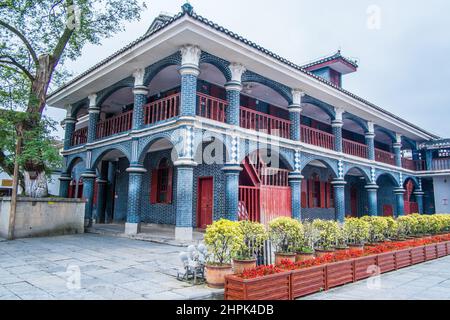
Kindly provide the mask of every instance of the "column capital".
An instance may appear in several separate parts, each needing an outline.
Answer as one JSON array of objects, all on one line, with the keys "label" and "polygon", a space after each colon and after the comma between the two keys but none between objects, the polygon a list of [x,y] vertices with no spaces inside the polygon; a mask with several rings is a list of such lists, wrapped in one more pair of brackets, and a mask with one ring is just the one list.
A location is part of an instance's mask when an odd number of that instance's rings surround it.
[{"label": "column capital", "polygon": [[107,180],[99,179],[96,180],[97,184],[106,184],[109,182]]},{"label": "column capital", "polygon": [[345,109],[342,107],[336,107],[334,108],[336,116],[335,117],[335,121],[341,121],[342,123],[343,119],[343,114],[345,113]]},{"label": "column capital", "polygon": [[403,195],[406,191],[404,188],[400,187],[398,188],[396,188],[393,190],[394,194],[399,195]]},{"label": "column capital", "polygon": [[401,146],[402,142],[402,135],[398,133],[396,133],[395,136],[395,143],[400,144]]},{"label": "column capital", "polygon": [[201,54],[201,50],[198,46],[192,45],[184,45],[180,50],[182,56],[182,60],[180,70],[180,74],[185,75],[190,74],[196,76],[200,75],[199,63]]},{"label": "column capital", "polygon": [[243,169],[242,170],[241,166],[234,164],[225,164],[225,165],[221,170],[226,174],[240,174],[240,173]]},{"label": "column capital", "polygon": [[301,182],[304,178],[304,177],[301,173],[297,172],[290,172],[288,176],[288,180],[294,182]]},{"label": "column capital", "polygon": [[348,183],[345,180],[341,179],[335,179],[330,183],[334,186],[332,187],[343,187]]},{"label": "column capital", "polygon": [[421,191],[417,191],[413,193],[413,195],[418,196],[422,196],[422,198],[425,194],[425,192]]},{"label": "column capital", "polygon": [[193,168],[198,166],[198,163],[191,159],[178,159],[178,160],[174,162],[174,167],[189,167]]},{"label": "column capital", "polygon": [[402,145],[401,143],[395,142],[396,143],[392,143],[394,144],[392,145],[394,149],[401,149]]},{"label": "column capital", "polygon": [[370,132],[366,132],[365,134],[365,138],[368,139],[374,139],[376,135],[375,134],[375,133]]},{"label": "column capital", "polygon": [[66,176],[67,175],[61,175],[58,179],[58,180],[63,181],[72,181],[72,179],[70,175]]},{"label": "column capital", "polygon": [[95,170],[90,170],[85,172],[80,176],[84,179],[96,179],[97,177]]},{"label": "column capital", "polygon": [[97,94],[93,93],[88,96],[89,103],[89,107],[92,108],[96,108],[97,106]]},{"label": "column capital", "polygon": [[136,95],[148,95],[149,90],[146,86],[142,85],[140,86],[135,86],[133,89],[133,94]]},{"label": "column capital", "polygon": [[64,126],[66,124],[77,123],[77,119],[75,117],[69,116],[65,118],[62,123],[63,123]]},{"label": "column capital", "polygon": [[138,69],[137,68],[133,74],[134,80],[135,78],[135,84],[134,82],[135,87],[143,86],[144,85],[145,69],[141,68]]},{"label": "column capital", "polygon": [[126,169],[127,174],[128,173],[139,174],[143,174],[147,172],[147,170],[142,166],[130,166],[130,167]]},{"label": "column capital", "polygon": [[242,80],[242,75],[247,71],[246,67],[242,64],[234,62],[235,63],[231,63],[228,67],[231,73],[231,82],[241,84]]},{"label": "column capital", "polygon": [[338,119],[334,120],[333,120],[331,124],[333,126],[331,127],[338,128],[342,128],[343,126],[343,121],[341,120],[336,120]]},{"label": "column capital", "polygon": [[242,84],[237,82],[227,82],[225,85],[226,92],[227,91],[236,91],[241,92],[242,90]]},{"label": "column capital", "polygon": [[379,188],[380,187],[376,184],[373,183],[366,185],[365,188],[367,191],[377,191]]},{"label": "column capital", "polygon": [[293,89],[291,90],[292,98],[292,105],[296,105],[301,107],[302,102],[302,98],[306,95],[305,94],[302,89]]},{"label": "column capital", "polygon": [[375,136],[375,131],[374,122],[370,121],[367,121],[367,124],[368,130],[366,134],[366,135],[371,134],[374,136]]}]

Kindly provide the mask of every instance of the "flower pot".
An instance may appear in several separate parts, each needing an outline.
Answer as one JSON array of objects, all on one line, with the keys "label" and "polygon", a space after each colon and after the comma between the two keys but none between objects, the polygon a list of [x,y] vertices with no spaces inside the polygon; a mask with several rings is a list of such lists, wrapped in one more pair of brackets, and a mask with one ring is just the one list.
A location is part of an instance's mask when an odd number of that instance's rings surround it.
[{"label": "flower pot", "polygon": [[364,244],[349,244],[350,249],[357,250],[364,250]]},{"label": "flower pot", "polygon": [[295,261],[298,262],[300,262],[314,259],[315,258],[315,254],[313,253],[307,253],[297,252],[296,255]]},{"label": "flower pot", "polygon": [[234,274],[241,274],[246,270],[252,269],[256,268],[257,264],[257,260],[256,259],[244,260],[240,260],[234,259],[233,262],[233,270]]},{"label": "flower pot", "polygon": [[288,260],[294,263],[295,263],[296,259],[296,254],[292,253],[275,253],[275,265],[280,265],[283,260]]},{"label": "flower pot", "polygon": [[209,287],[219,289],[224,288],[225,284],[225,276],[233,274],[232,266],[230,265],[216,266],[210,265],[206,265],[205,270],[206,280]]},{"label": "flower pot", "polygon": [[316,257],[320,258],[326,255],[335,253],[337,251],[333,250],[328,250],[320,249],[316,249],[315,252]]},{"label": "flower pot", "polygon": [[338,252],[348,252],[350,249],[350,247],[335,247],[335,251]]}]

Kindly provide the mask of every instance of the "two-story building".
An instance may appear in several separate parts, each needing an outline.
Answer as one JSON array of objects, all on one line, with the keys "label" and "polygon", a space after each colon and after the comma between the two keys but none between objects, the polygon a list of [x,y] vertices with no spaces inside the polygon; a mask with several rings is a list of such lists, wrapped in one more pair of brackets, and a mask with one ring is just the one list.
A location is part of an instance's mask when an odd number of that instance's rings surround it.
[{"label": "two-story building", "polygon": [[[191,5],[185,4],[175,17],[160,15],[143,36],[85,72],[48,96],[48,105],[68,110],[65,125],[65,169],[61,177],[60,195],[66,197],[84,197],[87,201],[85,213],[87,225],[93,223],[125,222],[125,232],[131,234],[139,233],[140,223],[174,225],[177,239],[191,239],[193,228],[203,228],[216,219],[249,219],[266,223],[277,216],[290,216],[301,219],[321,218],[342,221],[347,216],[378,215],[402,215],[416,212],[434,213],[433,177],[429,171],[434,156],[433,143],[438,137],[343,89],[343,77],[357,70],[357,63],[337,53],[301,67],[195,13]],[[448,176],[450,167],[447,161],[443,169]]]}]

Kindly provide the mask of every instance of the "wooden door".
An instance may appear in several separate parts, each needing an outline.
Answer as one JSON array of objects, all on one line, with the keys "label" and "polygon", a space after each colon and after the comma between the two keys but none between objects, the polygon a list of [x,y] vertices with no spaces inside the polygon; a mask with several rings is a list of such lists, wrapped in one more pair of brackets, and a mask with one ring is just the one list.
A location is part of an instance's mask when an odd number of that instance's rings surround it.
[{"label": "wooden door", "polygon": [[212,176],[207,178],[200,178],[198,185],[198,222],[197,226],[202,229],[206,229],[207,226],[213,224],[213,180]]}]

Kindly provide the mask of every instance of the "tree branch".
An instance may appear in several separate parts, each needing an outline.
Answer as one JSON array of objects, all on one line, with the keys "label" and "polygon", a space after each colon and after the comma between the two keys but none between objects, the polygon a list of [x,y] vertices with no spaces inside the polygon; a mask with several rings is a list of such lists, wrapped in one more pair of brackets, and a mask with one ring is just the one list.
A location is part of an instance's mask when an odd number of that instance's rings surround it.
[{"label": "tree branch", "polygon": [[[15,66],[21,70],[30,80],[32,83],[35,79],[34,76],[29,72],[27,68],[26,68],[14,59],[13,57],[7,55],[5,56],[0,56],[0,63],[8,64],[11,65]],[[3,60],[5,59],[10,59],[8,60]]]},{"label": "tree branch", "polygon": [[37,68],[38,64],[38,58],[35,52],[30,43],[22,33],[18,30],[4,21],[2,20],[0,20],[0,26],[2,26],[9,30],[20,38],[27,48]]},{"label": "tree branch", "polygon": [[[59,39],[54,49],[52,56],[55,65],[58,63],[65,48],[71,37],[73,33],[75,28],[74,27],[70,28],[66,22],[66,26],[63,33]],[[71,0],[67,0],[67,6],[71,6],[73,5],[73,1]]]}]

